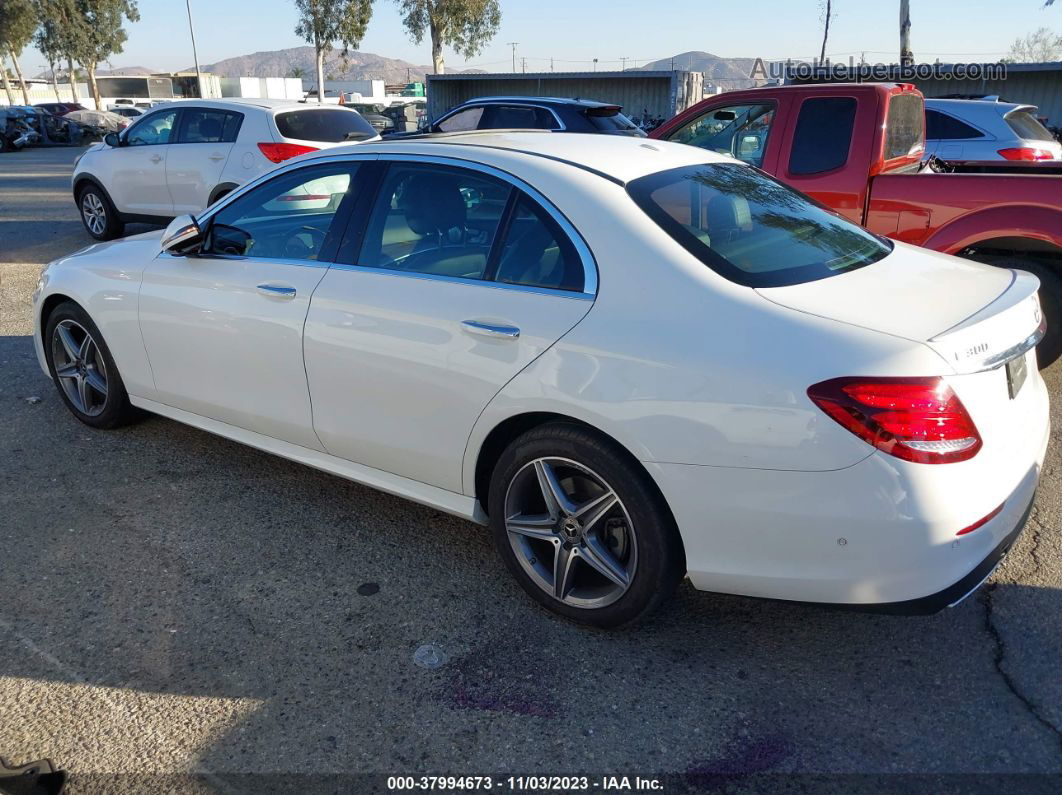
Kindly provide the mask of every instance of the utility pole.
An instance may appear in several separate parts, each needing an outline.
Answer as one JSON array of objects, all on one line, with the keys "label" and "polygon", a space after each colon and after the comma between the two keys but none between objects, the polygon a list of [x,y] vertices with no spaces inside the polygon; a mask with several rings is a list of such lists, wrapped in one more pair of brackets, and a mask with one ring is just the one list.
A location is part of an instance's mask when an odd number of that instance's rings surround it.
[{"label": "utility pole", "polygon": [[526,57],[522,57],[521,60],[522,72],[526,74]]},{"label": "utility pole", "polygon": [[516,48],[519,42],[511,42],[507,43],[512,49],[512,70],[514,74],[516,71]]},{"label": "utility pole", "polygon": [[913,62],[913,53],[911,52],[910,35],[911,22],[910,17],[909,0],[900,0],[900,62],[901,66],[910,66]]},{"label": "utility pole", "polygon": [[598,59],[598,58],[594,58],[593,61],[593,70],[595,73],[597,69]]},{"label": "utility pole", "polygon": [[555,58],[551,57],[550,62],[550,69],[551,73],[554,72],[554,59]]},{"label": "utility pole", "polygon": [[627,57],[621,57],[622,71],[626,71],[626,63],[628,59]]},{"label": "utility pole", "polygon": [[198,59],[196,49],[190,4],[190,0],[186,0],[186,4],[193,55],[197,80],[197,92],[200,98],[203,98],[204,93],[203,88],[200,68]]}]

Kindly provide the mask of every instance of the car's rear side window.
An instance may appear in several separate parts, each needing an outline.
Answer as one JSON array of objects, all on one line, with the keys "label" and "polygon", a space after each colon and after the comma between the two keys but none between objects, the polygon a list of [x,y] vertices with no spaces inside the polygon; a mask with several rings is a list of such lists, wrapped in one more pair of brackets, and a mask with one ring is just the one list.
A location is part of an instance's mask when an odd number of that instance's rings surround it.
[{"label": "car's rear side window", "polygon": [[682,167],[645,176],[628,184],[628,192],[641,209],[677,242],[718,273],[734,282],[753,287],[779,287],[817,280],[874,263],[892,251],[892,244],[816,204],[784,184],[746,165],[718,163]]},{"label": "car's rear side window", "polygon": [[1015,111],[1005,115],[1005,120],[1010,128],[1021,138],[1028,140],[1053,141],[1055,140],[1051,133],[1029,111]]},{"label": "car's rear side window", "polygon": [[925,112],[926,140],[965,140],[981,138],[985,135],[975,128],[947,114],[927,108]]},{"label": "car's rear side window", "polygon": [[809,175],[828,172],[841,167],[847,162],[854,126],[857,103],[855,97],[824,97],[805,100],[801,106],[793,139],[788,170],[792,175]]},{"label": "car's rear side window", "polygon": [[375,137],[378,132],[354,110],[339,108],[308,108],[278,113],[275,118],[277,129],[283,137],[293,139],[326,142],[359,141]]}]

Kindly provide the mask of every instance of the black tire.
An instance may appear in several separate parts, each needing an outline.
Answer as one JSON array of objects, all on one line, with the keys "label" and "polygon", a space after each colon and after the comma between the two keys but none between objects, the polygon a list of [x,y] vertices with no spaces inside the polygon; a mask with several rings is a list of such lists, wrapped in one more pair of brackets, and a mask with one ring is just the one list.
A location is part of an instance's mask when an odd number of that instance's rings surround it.
[{"label": "black tire", "polygon": [[[583,426],[572,423],[556,422],[534,428],[514,440],[502,454],[492,474],[488,500],[491,531],[498,551],[512,574],[532,598],[550,610],[569,619],[601,628],[615,628],[633,625],[646,618],[670,596],[685,573],[685,562],[681,540],[670,511],[653,482],[634,458],[617,443]],[[613,601],[602,606],[588,607],[575,606],[558,598],[529,574],[514,548],[520,541],[511,542],[506,526],[506,498],[518,478],[538,459],[565,459],[585,467],[601,478],[622,503],[619,507],[635,530],[629,537],[636,561],[625,591]],[[559,550],[561,544],[535,541],[544,556],[550,549]],[[587,568],[584,577],[597,578],[598,574]],[[543,569],[551,569],[553,563],[542,560]],[[631,552],[629,548],[625,554],[629,566]]]},{"label": "black tire", "polygon": [[994,266],[1026,271],[1038,277],[1041,285],[1038,295],[1046,324],[1045,336],[1036,349],[1039,369],[1044,370],[1062,356],[1062,280],[1056,271],[1048,266],[1036,261],[1019,257],[987,258],[978,260]]},{"label": "black tire", "polygon": [[[77,205],[82,222],[89,235],[97,240],[106,241],[122,236],[124,229],[124,224],[120,219],[118,212],[104,190],[93,184],[89,183],[79,190],[77,198]],[[92,218],[98,218],[100,222],[96,223]]]},{"label": "black tire", "polygon": [[[87,313],[78,304],[68,301],[56,307],[49,316],[45,327],[44,348],[50,374],[62,400],[77,419],[93,428],[110,429],[124,425],[137,418],[138,412],[131,404],[116,364],[99,330]],[[60,346],[64,351],[69,349],[56,337],[56,330],[62,323],[67,330],[74,330],[76,343],[83,343],[83,338],[78,338],[78,328],[91,336],[95,351],[90,353],[83,372],[95,369],[99,373],[99,364],[102,359],[103,382],[107,385],[105,398],[97,391],[92,392],[93,407],[88,411],[78,405],[67,390],[74,378],[61,379],[57,371],[56,346]],[[77,387],[69,387],[76,393]]]}]

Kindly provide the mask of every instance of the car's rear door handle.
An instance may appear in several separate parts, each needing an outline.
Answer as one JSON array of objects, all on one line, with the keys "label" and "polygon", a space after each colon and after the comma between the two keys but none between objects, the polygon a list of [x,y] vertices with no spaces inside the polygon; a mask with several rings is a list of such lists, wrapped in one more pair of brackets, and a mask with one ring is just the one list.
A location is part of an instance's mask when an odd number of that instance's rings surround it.
[{"label": "car's rear door handle", "polygon": [[507,339],[517,339],[520,335],[520,329],[513,326],[492,324],[474,320],[464,320],[461,324],[462,328],[469,333],[496,338]]},{"label": "car's rear door handle", "polygon": [[296,288],[291,286],[265,283],[257,285],[257,290],[263,294],[272,297],[281,297],[290,298],[296,295]]},{"label": "car's rear door handle", "polygon": [[159,155],[155,154],[150,157],[151,162],[157,163],[161,162],[163,158]]},{"label": "car's rear door handle", "polygon": [[219,161],[224,159],[224,155],[217,153],[215,153],[211,155],[210,154],[209,159],[213,161]]}]

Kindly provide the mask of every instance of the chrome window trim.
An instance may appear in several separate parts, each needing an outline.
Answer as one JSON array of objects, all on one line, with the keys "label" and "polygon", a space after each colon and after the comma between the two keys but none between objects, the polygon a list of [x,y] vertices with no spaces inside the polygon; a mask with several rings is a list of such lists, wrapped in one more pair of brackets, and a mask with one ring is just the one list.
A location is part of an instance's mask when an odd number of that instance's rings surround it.
[{"label": "chrome window trim", "polygon": [[332,155],[324,153],[309,160],[282,165],[239,187],[208,208],[195,220],[201,228],[218,212],[241,195],[263,183],[293,170],[324,164],[367,161],[426,163],[462,168],[490,175],[507,183],[524,192],[546,211],[568,237],[577,251],[584,270],[584,285],[582,291],[562,290],[509,284],[495,281],[474,280],[377,268],[370,266],[312,262],[314,266],[353,270],[377,271],[408,276],[416,276],[516,290],[575,298],[595,298],[599,288],[599,277],[596,259],[584,238],[562,212],[539,191],[520,178],[501,169],[457,156],[423,155],[395,152],[362,154],[346,152]]},{"label": "chrome window trim", "polygon": [[161,251],[158,258],[183,259],[224,260],[228,261],[249,262],[289,265],[295,267],[305,267],[327,269],[331,267],[333,263],[314,260],[299,259],[279,257],[278,258],[247,256],[224,254],[195,254],[189,255],[173,254],[168,251]]},{"label": "chrome window trim", "polygon": [[[548,111],[553,117],[558,126],[550,128],[546,131],[567,131],[567,127],[557,112],[552,107],[536,103],[515,101],[520,98],[501,98],[497,100],[470,100],[445,114],[437,121],[432,123],[432,127],[436,126],[459,112],[472,108],[481,107],[485,108],[493,106],[529,107]],[[476,130],[488,132],[490,128],[484,130]]]},{"label": "chrome window trim", "polygon": [[[480,172],[501,180],[522,191],[542,207],[567,236],[575,248],[582,264],[584,273],[584,283],[582,291],[558,290],[551,288],[530,288],[536,290],[545,290],[550,294],[561,293],[594,297],[598,290],[598,272],[595,258],[582,236],[565,216],[539,191],[518,177],[495,167],[454,156],[422,155],[395,153],[384,153],[379,156],[380,162],[404,162],[436,164]],[[527,286],[477,280],[481,283],[507,288],[527,289]],[[353,266],[367,268],[371,266]],[[462,279],[458,281],[471,281]]]},{"label": "chrome window trim", "polygon": [[424,280],[508,290],[566,298],[572,300],[594,301],[594,295],[576,291],[520,285],[468,277],[459,277],[371,266],[352,265],[332,263],[329,269],[356,272],[363,272]]}]

